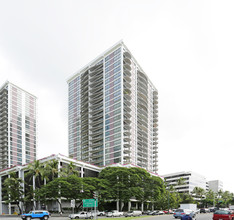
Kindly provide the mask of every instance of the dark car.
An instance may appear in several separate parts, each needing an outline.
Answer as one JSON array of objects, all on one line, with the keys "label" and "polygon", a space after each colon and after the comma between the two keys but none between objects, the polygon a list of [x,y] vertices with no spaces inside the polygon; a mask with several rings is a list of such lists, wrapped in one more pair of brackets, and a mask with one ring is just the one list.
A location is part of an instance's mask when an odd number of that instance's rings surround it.
[{"label": "dark car", "polygon": [[189,209],[177,209],[174,213],[174,215],[173,213],[174,218],[181,218],[185,215],[188,214],[193,218],[195,218],[196,214],[195,212]]},{"label": "dark car", "polygon": [[206,209],[202,208],[200,209],[200,213],[207,213]]},{"label": "dark car", "polygon": [[218,209],[216,208],[212,208],[208,211],[213,212],[214,212]]},{"label": "dark car", "polygon": [[234,219],[234,215],[232,211],[228,210],[218,210],[214,212],[213,216],[213,220],[230,220]]}]

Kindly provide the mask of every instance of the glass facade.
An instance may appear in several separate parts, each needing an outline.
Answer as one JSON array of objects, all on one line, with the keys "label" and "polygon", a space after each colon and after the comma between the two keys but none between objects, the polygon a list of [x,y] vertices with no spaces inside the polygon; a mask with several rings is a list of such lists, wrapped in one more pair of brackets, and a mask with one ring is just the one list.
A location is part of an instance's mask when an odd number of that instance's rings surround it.
[{"label": "glass facade", "polygon": [[74,159],[81,160],[81,149],[80,147],[81,143],[80,138],[81,132],[80,113],[80,76],[78,76],[78,77],[72,80],[69,84],[69,133],[69,147],[69,154],[70,156],[71,154]]},{"label": "glass facade", "polygon": [[68,80],[69,94],[69,156],[88,162],[101,166],[117,163],[126,164],[131,163],[157,173],[157,91],[146,75],[123,43],[121,42],[110,49],[73,76]]},{"label": "glass facade", "polygon": [[105,108],[105,165],[121,162],[121,122],[122,118],[121,111],[121,98],[122,94],[121,83],[121,47],[113,52],[105,58],[105,104],[104,102]]},{"label": "glass facade", "polygon": [[[0,168],[4,168],[16,165],[20,165],[34,161],[36,158],[37,141],[36,137],[37,137],[36,101],[36,97],[28,93],[16,86],[8,82],[2,87],[0,94],[0,100],[5,100],[0,107],[0,112],[3,113],[5,108],[7,110],[5,115],[3,115],[5,120],[1,120],[0,129],[2,136],[5,140],[5,142],[1,142],[1,151],[2,159],[0,164]],[[2,132],[2,128],[5,128],[5,132]],[[8,94],[5,97],[4,94]]]}]

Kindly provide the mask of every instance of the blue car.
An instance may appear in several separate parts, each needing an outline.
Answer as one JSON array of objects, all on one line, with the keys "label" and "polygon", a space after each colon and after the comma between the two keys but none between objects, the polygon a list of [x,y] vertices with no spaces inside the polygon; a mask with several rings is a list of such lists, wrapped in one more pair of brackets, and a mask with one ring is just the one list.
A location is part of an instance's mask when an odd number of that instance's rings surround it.
[{"label": "blue car", "polygon": [[21,218],[24,220],[29,220],[38,218],[41,219],[48,220],[50,216],[50,213],[48,211],[40,210],[36,210],[34,211],[30,211],[29,213],[25,213],[21,215]]},{"label": "blue car", "polygon": [[193,218],[195,218],[196,214],[194,211],[187,209],[177,209],[174,213],[174,215],[173,213],[174,218],[180,218],[180,219],[185,215],[187,214],[185,213],[191,213],[189,215]]}]

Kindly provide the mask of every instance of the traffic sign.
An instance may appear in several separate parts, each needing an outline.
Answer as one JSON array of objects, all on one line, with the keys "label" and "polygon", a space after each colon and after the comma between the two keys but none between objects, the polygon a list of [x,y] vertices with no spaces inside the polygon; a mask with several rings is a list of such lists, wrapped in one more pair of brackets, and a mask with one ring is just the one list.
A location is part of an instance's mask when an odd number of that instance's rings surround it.
[{"label": "traffic sign", "polygon": [[[98,199],[84,199],[83,202],[83,208],[98,207]],[[96,207],[95,204],[95,200],[96,202]]]}]

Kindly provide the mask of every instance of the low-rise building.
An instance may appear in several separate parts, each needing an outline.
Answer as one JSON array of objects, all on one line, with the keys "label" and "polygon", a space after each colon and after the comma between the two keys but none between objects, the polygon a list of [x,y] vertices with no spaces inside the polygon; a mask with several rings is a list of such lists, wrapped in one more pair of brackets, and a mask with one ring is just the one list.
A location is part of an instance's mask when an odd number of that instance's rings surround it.
[{"label": "low-rise building", "polygon": [[[72,162],[75,165],[80,177],[98,177],[98,175],[102,168],[99,167],[91,164],[80,161],[75,160],[63,155],[59,154],[55,155],[56,154],[38,160],[42,163],[48,162],[53,160],[57,160],[58,162],[58,169],[64,167]],[[22,178],[23,181],[26,181],[25,174],[28,170],[28,164],[24,164],[26,165],[18,166],[13,166],[0,171],[0,215],[4,214],[8,214],[19,213],[19,211],[17,205],[9,204],[6,203],[3,198],[4,191],[2,190],[3,188],[3,184],[5,179],[9,177],[9,173],[16,172],[18,177]],[[41,209],[41,203],[40,205],[35,203],[35,200],[33,205],[33,201],[27,208],[28,209]],[[50,210],[60,211],[59,208],[58,204],[54,203],[51,203],[51,207],[46,207]],[[19,204],[24,210],[23,204]],[[23,182],[22,185],[24,189],[24,182]],[[35,184],[33,184],[34,186],[35,188]]]},{"label": "low-rise building", "polygon": [[188,171],[182,171],[184,172],[180,172],[163,175],[164,179],[168,186],[173,186],[178,192],[185,193],[191,193],[195,187],[199,187],[202,188],[207,191],[209,189],[208,187],[208,183],[205,177],[201,175],[194,172]]}]

